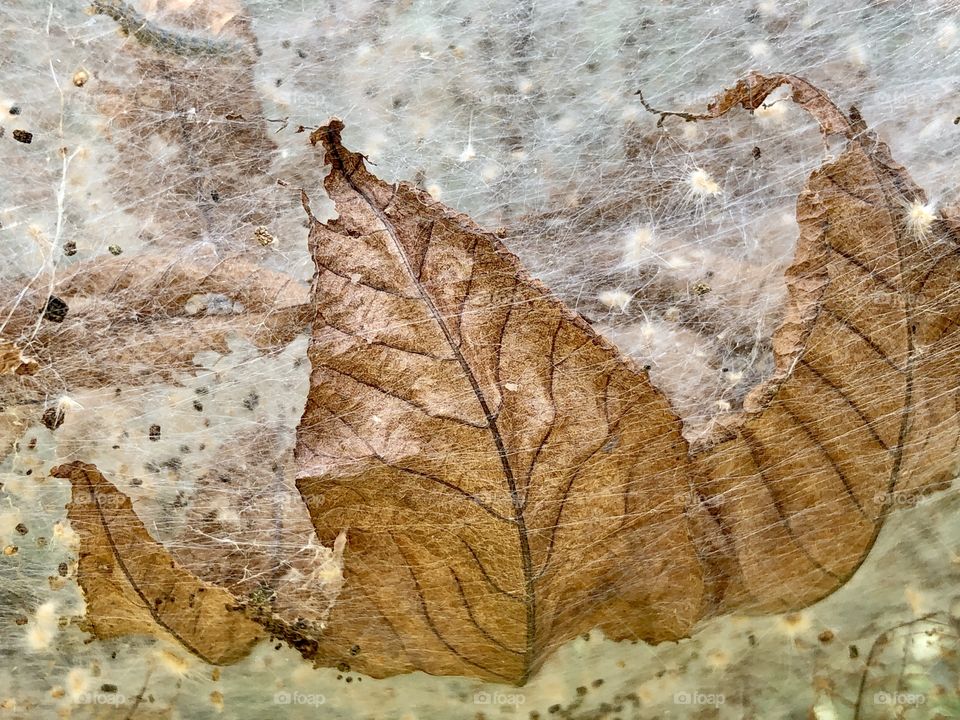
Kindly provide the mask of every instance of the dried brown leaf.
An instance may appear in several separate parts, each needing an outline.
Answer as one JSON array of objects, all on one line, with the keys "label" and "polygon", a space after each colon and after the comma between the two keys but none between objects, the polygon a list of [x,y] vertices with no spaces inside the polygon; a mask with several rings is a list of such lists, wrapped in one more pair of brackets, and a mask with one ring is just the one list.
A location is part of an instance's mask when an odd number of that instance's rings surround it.
[{"label": "dried brown leaf", "polygon": [[[220,260],[212,255],[170,257],[149,252],[138,256],[91,260],[72,267],[55,282],[51,292],[69,307],[62,323],[37,322],[48,296],[46,290],[26,288],[9,308],[2,309],[10,318],[2,327],[2,335],[28,348],[41,364],[28,386],[9,378],[0,381],[1,395],[18,404],[78,388],[95,388],[107,385],[137,385],[176,380],[177,374],[192,371],[195,353],[212,350],[226,352],[228,337],[240,335],[267,352],[287,345],[309,322],[307,291],[302,283],[239,257]],[[207,297],[217,312],[207,313]]]},{"label": "dried brown leaf", "polygon": [[777,372],[747,397],[744,413],[730,422],[724,434],[709,439],[693,456],[702,474],[710,479],[702,486],[718,543],[727,553],[714,602],[722,609],[777,611],[809,605],[843,584],[858,568],[877,537],[884,517],[907,490],[942,485],[957,469],[958,422],[956,384],[960,354],[958,287],[960,267],[957,245],[939,222],[928,239],[910,232],[907,214],[912,203],[925,203],[924,194],[853,110],[849,119],[820,91],[796,76],[754,74],[718,98],[699,119],[718,117],[739,105],[753,111],[779,85],[790,84],[793,100],[819,121],[823,134],[840,136],[846,147],[811,175],[796,204],[800,233],[794,261],[786,273],[789,297],[785,321],[773,337]]},{"label": "dried brown leaf", "polygon": [[96,637],[104,639],[133,634],[149,635],[177,643],[208,663],[221,664],[234,662],[242,658],[265,633],[260,626],[245,616],[236,606],[236,599],[224,590],[202,582],[175,564],[166,550],[148,534],[128,499],[92,465],[75,462],[54,468],[51,472],[54,477],[70,479],[73,497],[67,507],[71,526],[80,538],[78,578],[87,602],[85,623]]},{"label": "dried brown leaf", "polygon": [[614,638],[674,639],[688,633],[702,605],[701,569],[688,532],[683,503],[688,494],[687,448],[677,416],[643,373],[535,281],[493,235],[409,184],[389,185],[368,173],[360,156],[343,148],[337,120],[310,138],[324,145],[331,170],[325,186],[340,215],[335,221],[313,224],[308,241],[318,269],[314,282],[317,311],[309,354],[312,365],[311,388],[298,434],[298,482],[321,541],[328,545],[348,527],[344,586],[319,647],[319,662],[345,662],[375,676],[413,670],[523,682],[558,644],[597,626]]}]

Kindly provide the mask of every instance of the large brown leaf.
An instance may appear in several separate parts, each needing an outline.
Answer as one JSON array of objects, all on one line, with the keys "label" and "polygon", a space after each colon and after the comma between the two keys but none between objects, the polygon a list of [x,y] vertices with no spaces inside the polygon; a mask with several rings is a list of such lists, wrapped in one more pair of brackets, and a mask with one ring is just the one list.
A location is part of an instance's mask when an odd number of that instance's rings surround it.
[{"label": "large brown leaf", "polygon": [[331,170],[325,186],[340,215],[328,224],[313,223],[308,241],[318,269],[314,284],[317,311],[309,355],[313,367],[310,392],[298,434],[298,482],[321,541],[330,545],[341,530],[349,527],[344,588],[320,644],[321,661],[344,660],[374,676],[414,670],[523,682],[557,644],[598,625],[610,636],[667,640],[688,633],[702,603],[701,569],[688,533],[683,501],[688,492],[687,448],[678,418],[644,375],[536,282],[494,236],[409,184],[389,185],[366,171],[361,156],[342,147],[338,120],[311,137],[324,145]]},{"label": "large brown leaf", "polygon": [[67,507],[72,529],[78,534],[81,546],[77,576],[87,602],[85,622],[92,633],[102,639],[132,634],[149,635],[177,643],[208,663],[225,664],[240,660],[266,632],[237,608],[235,599],[223,589],[201,582],[175,564],[167,551],[148,534],[128,499],[92,465],[75,462],[54,468],[51,472],[54,477],[70,479],[72,486],[72,500]]}]

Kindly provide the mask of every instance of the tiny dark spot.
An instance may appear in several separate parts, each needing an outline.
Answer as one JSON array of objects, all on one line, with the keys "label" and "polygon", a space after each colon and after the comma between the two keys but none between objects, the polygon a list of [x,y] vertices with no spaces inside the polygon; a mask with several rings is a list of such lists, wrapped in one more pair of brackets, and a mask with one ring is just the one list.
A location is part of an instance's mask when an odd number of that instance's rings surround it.
[{"label": "tiny dark spot", "polygon": [[26,525],[22,523],[18,523],[15,528],[16,532],[21,535],[26,535],[29,531]]},{"label": "tiny dark spot", "polygon": [[116,693],[118,689],[117,685],[109,683],[104,683],[106,684],[102,684],[100,688],[102,692],[109,693]]},{"label": "tiny dark spot", "polygon": [[752,646],[756,646],[757,644],[757,640],[756,636],[752,633],[751,632],[748,636],[748,641],[751,647]]},{"label": "tiny dark spot", "polygon": [[340,661],[336,667],[338,671],[342,673],[346,673],[350,671],[350,665],[344,661]]},{"label": "tiny dark spot", "polygon": [[286,39],[281,42],[281,46],[285,49],[289,49],[291,46],[291,41],[288,39]]},{"label": "tiny dark spot", "polygon": [[111,244],[108,248],[108,250],[111,254],[115,256],[119,256],[123,251],[120,246],[115,244]]},{"label": "tiny dark spot", "polygon": [[12,115],[20,115],[22,111],[20,107],[16,105],[9,107],[9,114]]},{"label": "tiny dark spot", "polygon": [[560,711],[561,707],[559,704],[553,704],[555,705],[551,705],[548,709],[548,713],[553,714],[554,714]]},{"label": "tiny dark spot", "polygon": [[580,686],[575,689],[577,690],[576,691],[577,695],[582,697],[586,695],[588,691],[586,687],[584,686]]},{"label": "tiny dark spot", "polygon": [[849,659],[855,659],[859,657],[859,648],[855,645],[850,645],[848,648]]},{"label": "tiny dark spot", "polygon": [[138,478],[132,478],[130,482],[132,486],[138,486],[136,487],[142,486],[143,482],[142,479]]},{"label": "tiny dark spot", "polygon": [[16,617],[15,622],[18,626],[26,625],[28,622],[28,618],[25,616],[21,615]]},{"label": "tiny dark spot", "polygon": [[960,125],[960,116],[958,116],[954,119],[953,124],[956,125]]},{"label": "tiny dark spot", "polygon": [[77,246],[75,241],[68,241],[64,244],[63,251],[66,256],[74,256],[77,252]]},{"label": "tiny dark spot", "polygon": [[721,371],[722,373],[726,373],[729,372],[729,368],[722,368]]},{"label": "tiny dark spot", "polygon": [[68,573],[68,566],[66,562],[61,562],[58,566],[58,574],[62,577],[66,577]]},{"label": "tiny dark spot", "polygon": [[113,445],[111,449],[118,450],[120,449],[120,445]]},{"label": "tiny dark spot", "polygon": [[342,680],[343,679],[343,675],[342,674],[338,674],[336,679],[338,680]]},{"label": "tiny dark spot", "polygon": [[645,371],[649,371],[652,369],[652,365],[650,364],[644,364],[641,368]]},{"label": "tiny dark spot", "polygon": [[37,439],[35,438],[31,438],[27,445],[28,449],[33,450],[36,448],[37,444]]},{"label": "tiny dark spot", "polygon": [[243,406],[248,410],[252,411],[258,406],[260,399],[258,394],[252,391],[243,401]]},{"label": "tiny dark spot", "polygon": [[53,431],[60,427],[63,423],[65,418],[64,414],[56,408],[52,407],[45,410],[45,411],[41,419],[42,423],[50,430]]},{"label": "tiny dark spot", "polygon": [[834,634],[831,630],[827,629],[818,634],[818,638],[821,643],[827,643],[831,642],[834,638]]},{"label": "tiny dark spot", "polygon": [[604,680],[601,678],[599,678],[594,680],[591,684],[593,688],[598,688],[604,684]]},{"label": "tiny dark spot", "polygon": [[346,679],[347,684],[348,683],[350,683],[353,681],[353,677],[352,676],[348,676]]},{"label": "tiny dark spot", "polygon": [[26,476],[28,476],[32,475],[33,471],[32,469],[28,469],[25,473]]},{"label": "tiny dark spot", "polygon": [[194,400],[192,404],[193,404],[193,408],[198,412],[202,412],[203,410],[203,404],[198,400]]},{"label": "tiny dark spot", "polygon": [[274,82],[276,87],[280,87],[283,83],[283,79],[281,78],[276,78]]},{"label": "tiny dark spot", "polygon": [[758,159],[761,157],[762,153],[761,149],[757,146],[754,146],[752,151],[752,155],[754,159]]},{"label": "tiny dark spot", "polygon": [[117,653],[118,652],[114,651],[112,652],[111,653],[111,659],[114,660],[116,659]]},{"label": "tiny dark spot", "polygon": [[650,28],[655,25],[655,21],[649,18],[645,18],[641,23],[640,27],[645,30]]},{"label": "tiny dark spot", "polygon": [[275,650],[279,651],[282,647],[282,643],[277,643],[274,648]]},{"label": "tiny dark spot", "polygon": [[205,386],[201,386],[195,389],[195,393],[198,395],[206,395],[209,393],[209,389]]},{"label": "tiny dark spot", "polygon": [[302,59],[304,59],[307,57],[307,53],[303,50],[299,48],[296,52],[298,56]]},{"label": "tiny dark spot", "polygon": [[359,645],[353,645],[350,650],[350,655],[355,656],[359,653],[361,649]]},{"label": "tiny dark spot", "polygon": [[33,133],[19,129],[15,129],[12,134],[13,138],[17,141],[26,144],[30,144],[33,139]]},{"label": "tiny dark spot", "polygon": [[55,296],[49,296],[43,312],[43,318],[51,322],[60,323],[64,321],[69,309],[67,303]]},{"label": "tiny dark spot", "polygon": [[151,441],[156,442],[160,440],[161,434],[161,426],[158,424],[154,424],[149,427],[148,436]]},{"label": "tiny dark spot", "polygon": [[220,200],[220,196],[218,192],[213,190],[210,194],[211,200],[214,202],[219,202]]},{"label": "tiny dark spot", "polygon": [[192,452],[190,447],[189,446],[184,444],[179,447],[179,450],[181,454],[188,454]]}]

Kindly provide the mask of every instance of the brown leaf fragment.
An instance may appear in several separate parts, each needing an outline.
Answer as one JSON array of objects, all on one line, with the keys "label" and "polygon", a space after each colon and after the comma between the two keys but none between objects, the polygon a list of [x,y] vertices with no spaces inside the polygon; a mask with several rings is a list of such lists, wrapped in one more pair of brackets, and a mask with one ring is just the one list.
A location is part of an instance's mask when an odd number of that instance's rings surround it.
[{"label": "brown leaf fragment", "polygon": [[910,231],[909,207],[926,201],[923,192],[858,116],[849,119],[818,89],[794,75],[752,75],[740,82],[693,119],[717,118],[738,105],[753,110],[779,85],[789,84],[793,100],[818,120],[823,133],[843,136],[846,149],[811,175],[796,204],[800,233],[794,261],[786,273],[789,298],[785,320],[773,338],[777,369],[773,377],[753,390],[744,403],[745,411],[695,450],[694,460],[708,480],[704,487],[719,537],[723,536],[728,554],[720,610],[778,611],[806,606],[838,588],[855,572],[874,543],[884,518],[905,488],[940,485],[957,471],[958,424],[956,379],[960,374],[960,306],[957,299],[960,273],[957,245],[938,221],[930,239]]},{"label": "brown leaf fragment", "polygon": [[0,342],[26,347],[41,362],[28,387],[13,387],[13,381],[0,373],[0,397],[22,403],[67,390],[125,384],[138,386],[154,382],[176,381],[178,374],[194,372],[194,356],[200,351],[228,351],[227,339],[240,335],[266,352],[284,347],[301,332],[309,321],[306,286],[292,278],[241,258],[218,259],[214,254],[167,256],[154,252],[128,257],[110,257],[75,264],[56,280],[56,294],[69,302],[70,311],[56,323],[36,323],[48,300],[45,294],[28,286],[15,299],[0,299],[0,310],[10,318],[0,330],[5,339]]},{"label": "brown leaf fragment", "polygon": [[0,340],[0,375],[29,375],[35,373],[38,367],[38,363],[34,359],[24,356],[21,349],[15,344],[4,340]]},{"label": "brown leaf fragment", "polygon": [[313,288],[317,308],[310,348],[311,384],[297,442],[297,482],[321,541],[329,546],[345,528],[344,586],[316,649],[318,663],[344,663],[377,677],[416,669],[521,683],[564,641],[598,626],[613,638],[674,639],[687,634],[702,608],[703,582],[683,510],[690,493],[687,448],[678,418],[646,376],[525,272],[518,259],[493,235],[410,184],[389,185],[367,172],[362,157],[342,146],[337,120],[311,134],[332,168],[324,184],[340,216],[326,225],[312,220],[309,243],[317,268]]},{"label": "brown leaf fragment", "polygon": [[122,493],[92,465],[75,462],[55,467],[50,473],[55,477],[69,479],[72,484],[72,498],[67,507],[71,527],[80,537],[80,552],[77,575],[87,603],[86,626],[97,638],[104,639],[127,635],[148,635],[179,644],[206,662],[214,664],[232,663],[246,655],[265,634],[261,627],[243,614],[232,595],[224,590],[200,581],[174,563],[167,551],[148,534],[127,496]]}]

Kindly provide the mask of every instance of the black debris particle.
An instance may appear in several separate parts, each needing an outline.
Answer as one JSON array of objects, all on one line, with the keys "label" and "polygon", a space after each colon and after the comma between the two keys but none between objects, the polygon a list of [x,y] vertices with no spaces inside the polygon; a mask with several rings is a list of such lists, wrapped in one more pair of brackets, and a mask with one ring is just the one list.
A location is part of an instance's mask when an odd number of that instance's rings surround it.
[{"label": "black debris particle", "polygon": [[12,133],[12,137],[17,141],[26,144],[30,144],[33,139],[33,133],[20,129],[15,129]]},{"label": "black debris particle", "polygon": [[41,420],[44,426],[53,432],[63,424],[65,418],[64,413],[55,407],[49,407],[43,414]]},{"label": "black debris particle", "polygon": [[15,528],[16,532],[21,535],[26,535],[29,531],[27,527],[24,523],[18,523]]},{"label": "black debris particle", "polygon": [[109,683],[104,683],[106,684],[102,684],[100,688],[102,692],[107,693],[116,693],[118,689],[117,685]]},{"label": "black debris particle", "polygon": [[107,247],[110,253],[115,256],[119,256],[123,251],[120,245],[112,244]]},{"label": "black debris particle", "polygon": [[350,671],[350,665],[344,661],[340,661],[336,667],[338,671],[342,673],[346,673]]},{"label": "black debris particle", "polygon": [[68,573],[68,566],[66,562],[61,562],[58,566],[58,574],[62,577],[66,577]]},{"label": "black debris particle", "polygon": [[850,645],[848,649],[849,657],[851,659],[857,659],[859,656],[859,648],[855,645]]},{"label": "black debris particle", "polygon": [[194,409],[198,412],[202,412],[204,408],[203,409],[203,404],[198,400],[194,400],[192,404]]},{"label": "black debris particle", "polygon": [[761,157],[762,153],[761,149],[757,146],[754,146],[753,150],[752,151],[752,155],[754,159],[758,159]]},{"label": "black debris particle", "polygon": [[77,251],[77,246],[75,241],[68,241],[64,244],[63,251],[66,256],[71,256],[76,255]]},{"label": "black debris particle", "polygon": [[9,107],[9,114],[12,115],[17,116],[15,115],[20,115],[22,111],[20,107],[16,105]]},{"label": "black debris particle", "polygon": [[149,440],[155,442],[159,441],[161,436],[161,426],[158,424],[154,424],[150,426],[148,433]]},{"label": "black debris particle", "polygon": [[55,296],[49,296],[43,312],[43,318],[51,322],[59,323],[63,322],[69,310],[69,306],[61,299]]},{"label": "black debris particle", "polygon": [[252,391],[243,401],[243,406],[248,410],[253,411],[259,404],[260,399],[258,394]]},{"label": "black debris particle", "polygon": [[353,645],[350,650],[350,655],[355,656],[359,653],[361,649],[359,645]]}]

